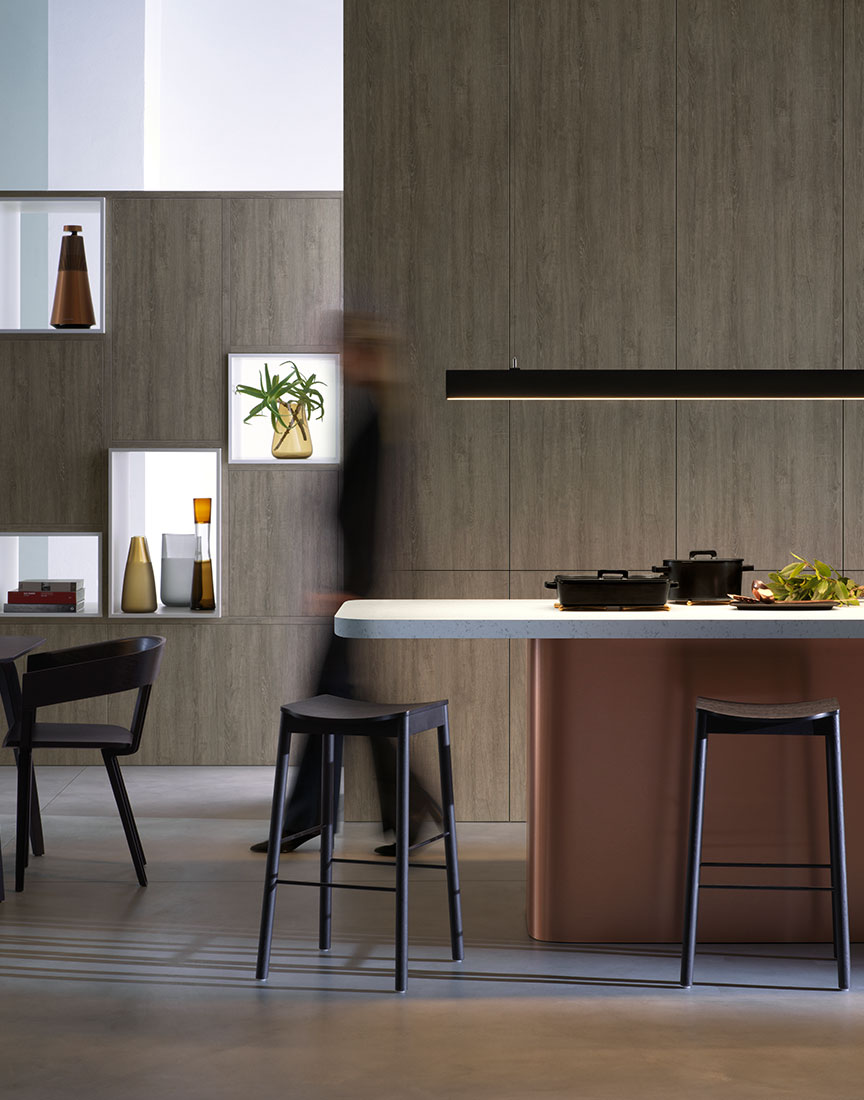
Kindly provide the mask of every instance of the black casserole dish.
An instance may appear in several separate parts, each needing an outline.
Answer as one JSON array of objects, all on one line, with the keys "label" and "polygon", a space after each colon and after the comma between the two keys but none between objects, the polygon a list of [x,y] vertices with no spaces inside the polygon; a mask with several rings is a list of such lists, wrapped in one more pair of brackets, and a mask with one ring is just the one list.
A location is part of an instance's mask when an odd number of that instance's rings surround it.
[{"label": "black casserole dish", "polygon": [[692,550],[687,559],[664,559],[663,566],[652,566],[653,572],[667,575],[675,588],[673,602],[684,603],[689,601],[711,603],[729,603],[729,595],[742,593],[742,572],[754,570],[754,565],[744,565],[744,558],[719,558],[715,550]]},{"label": "black casserole dish", "polygon": [[616,607],[654,607],[661,608],[666,604],[670,587],[669,576],[639,573],[631,573],[627,570],[598,570],[596,576],[585,575],[581,576],[556,575],[554,580],[545,582],[545,588],[557,589],[558,603],[565,607],[591,608]]}]

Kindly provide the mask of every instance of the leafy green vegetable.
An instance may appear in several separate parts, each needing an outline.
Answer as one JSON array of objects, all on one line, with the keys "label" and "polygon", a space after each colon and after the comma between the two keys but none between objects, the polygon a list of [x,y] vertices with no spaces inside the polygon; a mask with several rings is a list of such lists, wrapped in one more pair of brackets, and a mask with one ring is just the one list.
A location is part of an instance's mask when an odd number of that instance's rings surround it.
[{"label": "leafy green vegetable", "polygon": [[858,585],[829,565],[817,559],[812,563],[793,553],[792,557],[796,559],[777,572],[770,573],[767,586],[779,602],[794,600],[835,600],[854,606],[859,606],[859,598],[864,598],[864,586]]}]

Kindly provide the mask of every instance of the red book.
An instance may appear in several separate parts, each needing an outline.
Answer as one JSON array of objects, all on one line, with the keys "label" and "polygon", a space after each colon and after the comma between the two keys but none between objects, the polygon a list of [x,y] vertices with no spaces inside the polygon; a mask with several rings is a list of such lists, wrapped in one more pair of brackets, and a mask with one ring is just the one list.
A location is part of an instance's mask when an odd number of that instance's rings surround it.
[{"label": "red book", "polygon": [[61,591],[8,591],[8,600],[9,604],[67,604],[74,605],[79,602],[79,593],[72,591],[65,592]]}]

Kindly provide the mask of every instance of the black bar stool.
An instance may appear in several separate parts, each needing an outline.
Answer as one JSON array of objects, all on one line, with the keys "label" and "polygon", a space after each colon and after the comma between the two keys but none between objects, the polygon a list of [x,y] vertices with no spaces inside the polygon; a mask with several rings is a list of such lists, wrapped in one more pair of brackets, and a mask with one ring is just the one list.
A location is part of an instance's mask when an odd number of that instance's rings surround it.
[{"label": "black bar stool", "polygon": [[[330,949],[331,901],[333,888],[385,891],[396,893],[395,990],[404,993],[407,987],[408,866],[446,869],[452,958],[460,962],[464,957],[447,700],[412,704],[381,704],[321,695],[282,706],[261,920],[256,978],[262,981],[268,977],[277,885],[315,886],[319,888],[319,949]],[[333,863],[381,865],[382,860],[333,858],[335,782],[334,743],[335,736],[393,737],[397,739],[397,807],[396,852],[396,886],[366,886],[332,881]],[[324,818],[321,825],[293,836],[321,835],[320,882],[278,878],[290,743],[292,732],[324,737],[321,802]],[[444,832],[409,847],[409,807],[408,792],[411,736],[430,729],[437,729]],[[409,863],[409,852],[443,838],[445,847],[445,864]]]},{"label": "black bar stool", "polygon": [[[788,704],[765,704],[725,701],[701,697],[696,700],[695,740],[680,984],[685,987],[692,986],[694,965],[699,889],[774,889],[831,891],[834,952],[837,961],[839,989],[847,990],[850,983],[850,951],[839,720],[839,704],[836,698]],[[712,734],[756,734],[821,736],[825,738],[829,821],[829,862],[825,864],[727,862],[701,862],[702,833],[708,737]],[[830,871],[830,886],[701,885],[700,867],[824,868]]]}]

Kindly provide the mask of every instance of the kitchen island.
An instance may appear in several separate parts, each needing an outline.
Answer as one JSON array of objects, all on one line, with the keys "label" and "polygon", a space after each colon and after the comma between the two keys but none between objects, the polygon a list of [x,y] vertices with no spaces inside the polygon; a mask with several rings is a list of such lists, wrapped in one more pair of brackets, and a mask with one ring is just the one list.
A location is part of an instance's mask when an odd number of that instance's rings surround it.
[{"label": "kitchen island", "polygon": [[[864,937],[864,704],[860,684],[864,658],[864,609],[846,607],[823,611],[738,610],[728,606],[672,606],[669,610],[566,612],[547,600],[367,600],[345,602],[335,617],[336,634],[354,638],[504,638],[529,640],[529,690],[527,916],[529,934],[544,941],[669,942],[680,936],[692,745],[693,701],[697,695],[755,701],[792,701],[837,695],[841,706],[852,939]],[[822,739],[771,737],[713,739],[710,749],[704,860],[824,862],[827,853],[824,760]],[[708,891],[700,910],[700,939],[731,942],[831,940],[829,895],[818,892]],[[771,871],[771,884],[824,885],[824,871]],[[717,871],[714,881],[766,881],[727,871]]]}]

